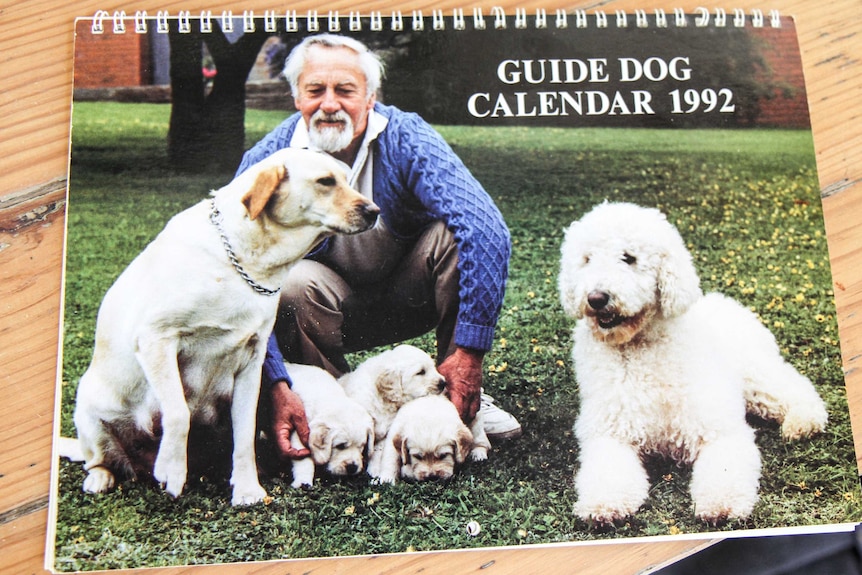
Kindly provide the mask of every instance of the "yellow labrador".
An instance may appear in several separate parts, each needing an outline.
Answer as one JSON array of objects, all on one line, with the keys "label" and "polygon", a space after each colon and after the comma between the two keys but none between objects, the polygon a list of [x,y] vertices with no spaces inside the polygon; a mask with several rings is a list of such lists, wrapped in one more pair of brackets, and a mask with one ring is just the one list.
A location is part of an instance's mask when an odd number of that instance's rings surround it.
[{"label": "yellow labrador", "polygon": [[[357,402],[349,398],[333,376],[324,370],[315,366],[285,363],[285,366],[292,382],[292,389],[302,398],[310,430],[309,446],[312,457],[292,461],[293,487],[312,486],[315,473],[315,465],[324,466],[329,473],[336,476],[353,476],[362,472],[374,446],[373,420],[366,410]],[[304,447],[294,431],[291,439],[294,447]]]},{"label": "yellow labrador", "polygon": [[346,374],[339,379],[348,396],[363,405],[374,420],[376,442],[382,441],[386,436],[399,408],[411,400],[424,396],[442,394],[445,388],[445,380],[437,370],[433,359],[424,351],[414,346],[403,344],[367,359],[353,371]]},{"label": "yellow labrador", "polygon": [[325,237],[337,233],[356,233],[374,225],[379,209],[349,186],[336,162],[325,154],[286,148],[258,163],[200,203],[176,215],[115,282],[104,297],[97,320],[93,358],[78,387],[74,419],[87,474],[82,487],[86,492],[103,492],[114,486],[116,474],[133,473],[142,445],[149,446],[152,476],[173,496],[179,496],[186,485],[188,464],[187,442],[191,423],[209,424],[229,409],[233,436],[232,505],[255,504],[267,495],[258,480],[254,441],[262,362],[278,304],[276,293],[291,265]]},{"label": "yellow labrador", "polygon": [[378,481],[385,483],[394,483],[400,478],[417,481],[434,480],[447,480],[452,476],[457,466],[465,461],[469,455],[474,461],[486,460],[490,444],[484,431],[481,416],[477,416],[470,429],[462,422],[457,410],[447,397],[439,395],[432,395],[416,399],[406,404],[398,411],[381,449],[377,450],[369,467],[369,474]]}]

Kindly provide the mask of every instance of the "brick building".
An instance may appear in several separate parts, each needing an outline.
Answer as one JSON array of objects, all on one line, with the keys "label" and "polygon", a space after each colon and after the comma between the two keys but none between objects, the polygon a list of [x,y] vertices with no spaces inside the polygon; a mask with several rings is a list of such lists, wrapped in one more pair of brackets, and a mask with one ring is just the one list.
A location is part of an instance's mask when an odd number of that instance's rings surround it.
[{"label": "brick building", "polygon": [[794,28],[780,28],[765,27],[752,28],[750,32],[762,55],[767,67],[766,75],[773,73],[775,77],[782,77],[782,82],[773,88],[772,94],[760,100],[760,114],[757,120],[759,126],[795,128],[810,128],[809,112],[802,68],[798,65],[800,61],[800,52]]},{"label": "brick building", "polygon": [[101,34],[92,34],[89,22],[80,21],[76,29],[74,69],[74,87],[79,88],[107,88],[153,85],[153,72],[151,43],[149,34],[139,34],[134,32],[116,33],[108,30]]}]

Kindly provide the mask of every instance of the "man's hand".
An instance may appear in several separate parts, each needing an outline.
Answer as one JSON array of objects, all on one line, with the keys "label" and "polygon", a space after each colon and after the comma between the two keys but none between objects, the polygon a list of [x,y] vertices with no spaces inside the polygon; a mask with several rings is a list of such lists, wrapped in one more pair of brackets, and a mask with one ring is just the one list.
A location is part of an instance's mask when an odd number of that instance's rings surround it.
[{"label": "man's hand", "polygon": [[458,347],[455,352],[445,359],[438,369],[440,373],[446,380],[446,394],[456,407],[463,421],[468,424],[475,418],[480,406],[480,402],[483,371],[483,352]]},{"label": "man's hand", "polygon": [[272,409],[272,428],[280,455],[285,458],[300,459],[310,456],[310,451],[306,448],[296,448],[292,446],[290,441],[292,432],[296,431],[303,445],[307,446],[309,442],[309,427],[303,403],[300,397],[290,389],[285,381],[279,381],[271,387]]}]

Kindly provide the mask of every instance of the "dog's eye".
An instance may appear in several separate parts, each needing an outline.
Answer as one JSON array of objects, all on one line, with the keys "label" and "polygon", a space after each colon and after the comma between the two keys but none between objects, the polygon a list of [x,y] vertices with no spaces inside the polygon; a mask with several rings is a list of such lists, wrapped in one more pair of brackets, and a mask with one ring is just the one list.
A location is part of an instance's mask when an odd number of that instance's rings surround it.
[{"label": "dog's eye", "polygon": [[335,177],[328,176],[326,177],[322,177],[317,180],[317,183],[322,186],[331,187],[335,185],[336,181]]},{"label": "dog's eye", "polygon": [[337,450],[343,450],[347,448],[347,444],[342,442],[342,443],[335,444],[334,447]]},{"label": "dog's eye", "polygon": [[633,265],[637,262],[637,258],[634,256],[628,253],[624,253],[622,259],[622,261],[626,263],[628,265]]},{"label": "dog's eye", "polygon": [[420,453],[415,453],[417,454],[413,454],[412,458],[415,460],[419,461],[423,461],[425,457],[424,454]]},{"label": "dog's eye", "polygon": [[590,255],[584,255],[583,259],[583,263],[585,264],[589,264],[590,262]]},{"label": "dog's eye", "polygon": [[424,367],[417,372],[418,377],[419,376],[423,376],[426,374],[426,370]]}]

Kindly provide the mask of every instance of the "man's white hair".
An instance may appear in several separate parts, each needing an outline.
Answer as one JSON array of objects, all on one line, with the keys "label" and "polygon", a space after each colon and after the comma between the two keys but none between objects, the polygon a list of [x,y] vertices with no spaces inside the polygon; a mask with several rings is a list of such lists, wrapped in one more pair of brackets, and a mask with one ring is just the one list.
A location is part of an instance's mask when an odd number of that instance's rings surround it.
[{"label": "man's white hair", "polygon": [[383,75],[383,64],[379,57],[368,49],[364,44],[350,37],[332,34],[321,34],[307,37],[292,50],[285,62],[283,74],[289,83],[294,96],[299,95],[299,77],[303,70],[306,61],[308,49],[315,45],[333,48],[347,48],[358,54],[361,68],[365,77],[367,85],[367,94],[369,98],[376,93],[380,86]]}]

